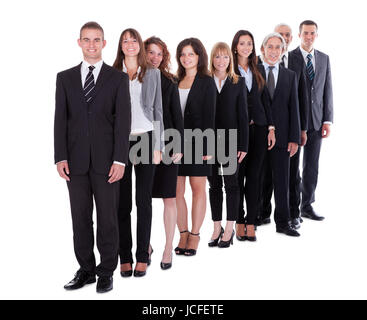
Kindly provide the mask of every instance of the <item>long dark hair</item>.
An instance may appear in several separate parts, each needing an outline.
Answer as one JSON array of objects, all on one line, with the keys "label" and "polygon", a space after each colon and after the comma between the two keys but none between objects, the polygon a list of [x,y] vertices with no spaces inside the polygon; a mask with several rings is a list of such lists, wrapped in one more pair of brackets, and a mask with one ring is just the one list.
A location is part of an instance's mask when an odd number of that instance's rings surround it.
[{"label": "long dark hair", "polygon": [[183,48],[187,46],[191,46],[194,52],[199,56],[197,68],[197,73],[201,76],[205,75],[209,75],[208,64],[208,56],[204,46],[200,40],[196,38],[187,38],[179,43],[176,52],[176,59],[178,64],[178,68],[177,73],[178,81],[181,81],[185,77],[186,73],[185,69],[180,62],[180,58]]},{"label": "long dark hair", "polygon": [[163,58],[158,68],[163,74],[165,76],[171,80],[172,81],[174,81],[174,77],[170,71],[170,54],[168,50],[167,46],[160,38],[153,36],[144,41],[145,51],[147,52],[149,45],[154,44],[161,48],[162,52]]},{"label": "long dark hair", "polygon": [[[137,40],[139,44],[140,48],[140,50],[138,56],[138,65],[141,69],[139,74],[138,77],[139,82],[143,83],[143,78],[145,74],[148,67],[147,58],[146,60],[146,55],[143,42],[139,32],[132,28],[129,28],[124,30],[121,34],[118,45],[116,58],[113,67],[119,70],[120,71],[122,71],[123,67],[122,63],[125,58],[125,56],[122,50],[122,41],[124,37],[127,33],[129,33],[131,37]],[[135,79],[137,75],[135,74],[132,79]]]},{"label": "long dark hair", "polygon": [[257,67],[258,62],[258,58],[256,54],[255,43],[253,35],[248,31],[246,30],[239,30],[235,35],[232,42],[231,50],[233,55],[234,61],[234,70],[237,75],[241,75],[240,74],[238,67],[238,57],[237,46],[239,42],[240,37],[248,35],[251,39],[253,44],[253,50],[251,54],[249,55],[248,60],[248,64],[250,69],[254,76],[258,86],[261,90],[265,85],[265,81]]}]

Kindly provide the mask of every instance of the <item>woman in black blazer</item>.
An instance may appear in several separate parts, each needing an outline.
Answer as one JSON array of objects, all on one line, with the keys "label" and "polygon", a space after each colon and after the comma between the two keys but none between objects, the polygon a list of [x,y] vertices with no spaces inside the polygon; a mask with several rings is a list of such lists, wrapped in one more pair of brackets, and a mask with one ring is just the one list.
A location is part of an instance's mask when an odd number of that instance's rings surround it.
[{"label": "woman in black blazer", "polygon": [[[160,38],[154,37],[149,37],[144,43],[148,61],[154,67],[159,69],[161,73],[162,103],[163,107],[163,117],[165,132],[169,129],[177,129],[174,139],[180,140],[181,144],[173,147],[182,148],[184,136],[183,121],[181,110],[177,85],[173,76],[169,71],[170,59],[170,55],[166,45]],[[163,270],[169,269],[172,265],[172,244],[174,236],[177,218],[176,193],[178,170],[177,162],[182,158],[182,152],[172,152],[164,154],[163,161],[156,168],[153,185],[153,189],[152,194],[153,198],[163,198],[164,208],[164,221],[166,237],[166,243],[161,264]],[[172,139],[166,138],[167,143],[171,143]]]},{"label": "woman in black blazer", "polygon": [[[117,69],[127,73],[129,77],[131,108],[131,124],[129,160],[125,168],[125,173],[120,183],[120,197],[118,214],[119,226],[121,274],[124,278],[132,275],[133,258],[131,253],[132,247],[131,221],[132,201],[132,168],[134,167],[135,174],[137,218],[137,245],[136,256],[137,264],[134,271],[134,276],[139,277],[144,276],[151,259],[152,249],[150,245],[150,240],[152,213],[152,190],[155,167],[160,161],[164,145],[161,135],[163,128],[162,102],[160,72],[147,64],[144,46],[140,35],[135,29],[127,29],[122,32],[119,40],[117,56],[113,66]],[[154,124],[160,125],[158,130]]]},{"label": "woman in black blazer", "polygon": [[[234,73],[233,66],[233,59],[231,50],[226,43],[220,42],[213,47],[210,60],[210,69],[217,87],[216,112],[216,119],[215,123],[217,132],[216,136],[217,140],[216,146],[218,151],[216,162],[213,168],[212,176],[208,177],[210,186],[209,191],[212,219],[214,222],[214,231],[211,239],[208,244],[211,248],[217,246],[223,248],[229,247],[233,242],[234,231],[233,226],[238,216],[239,198],[238,173],[237,157],[240,164],[247,153],[248,145],[248,130],[247,99],[245,79],[240,77]],[[224,231],[221,225],[222,215],[223,189],[223,181],[224,180],[226,194],[227,216],[227,222]],[[231,169],[225,162],[227,158],[220,159],[220,154],[223,157],[231,157],[229,165],[234,165],[232,172],[226,172],[224,168]],[[237,131],[237,140],[234,141],[229,135],[234,133],[230,129]],[[223,179],[221,172],[223,166]],[[225,142],[224,146],[221,142]]]},{"label": "woman in black blazer", "polygon": [[[192,130],[199,129],[203,132],[207,129],[211,129],[212,140],[203,138],[202,150],[195,150],[195,144],[200,145],[197,141],[185,134],[184,155],[179,168],[179,175],[177,183],[177,192],[176,196],[177,210],[177,222],[180,233],[180,242],[175,250],[176,254],[190,256],[195,255],[200,239],[199,235],[202,224],[205,217],[206,207],[206,178],[211,175],[211,164],[206,162],[214,156],[213,152],[214,142],[214,125],[216,90],[214,80],[210,77],[208,69],[208,57],[204,47],[200,40],[193,38],[189,38],[180,42],[177,48],[176,57],[178,65],[178,74],[180,101],[181,106],[184,117],[184,128]],[[189,176],[189,180],[192,191],[192,228],[190,234],[188,230],[188,212],[186,202],[184,197],[185,189],[186,176]]]},{"label": "woman in black blazer", "polygon": [[[236,238],[241,241],[247,240],[252,241],[256,241],[255,228],[255,220],[258,213],[258,203],[260,196],[260,191],[261,171],[267,150],[270,150],[275,145],[275,136],[272,116],[270,106],[270,96],[265,85],[265,81],[257,67],[257,58],[253,36],[249,31],[241,30],[235,34],[231,48],[234,58],[234,69],[236,74],[245,78],[248,101],[249,129],[249,148],[247,157],[240,166],[239,173],[240,199],[239,214],[236,226]],[[244,197],[246,198],[247,214],[246,219],[243,205]],[[246,184],[243,183],[246,176]]]}]

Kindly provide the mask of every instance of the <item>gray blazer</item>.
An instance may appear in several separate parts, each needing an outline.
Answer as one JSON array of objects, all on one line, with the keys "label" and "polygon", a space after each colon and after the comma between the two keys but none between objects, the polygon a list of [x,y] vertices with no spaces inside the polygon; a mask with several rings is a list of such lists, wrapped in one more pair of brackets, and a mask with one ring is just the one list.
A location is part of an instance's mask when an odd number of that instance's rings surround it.
[{"label": "gray blazer", "polygon": [[[311,111],[311,119],[314,130],[319,130],[325,121],[333,122],[333,102],[332,83],[329,56],[317,50],[315,50],[315,77],[312,83],[308,82],[308,105]],[[303,56],[299,47],[292,52],[301,57],[304,62]],[[307,79],[307,72],[305,71],[306,77]]]},{"label": "gray blazer", "polygon": [[158,122],[159,127],[155,126],[154,133],[155,141],[154,150],[164,151],[164,137],[163,112],[162,103],[161,80],[161,75],[158,69],[149,68],[147,69],[143,79],[142,88],[142,103],[143,111],[148,120]]}]

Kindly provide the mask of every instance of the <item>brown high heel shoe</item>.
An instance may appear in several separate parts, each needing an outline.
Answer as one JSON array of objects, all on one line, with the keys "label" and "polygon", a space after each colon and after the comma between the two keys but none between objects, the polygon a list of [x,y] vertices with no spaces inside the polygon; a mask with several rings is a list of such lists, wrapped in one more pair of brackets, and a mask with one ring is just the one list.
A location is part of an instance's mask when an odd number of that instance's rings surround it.
[{"label": "brown high heel shoe", "polygon": [[185,253],[186,256],[192,256],[196,255],[196,253],[199,243],[200,239],[199,232],[198,234],[194,234],[190,232],[188,239],[186,248]]},{"label": "brown high heel shoe", "polygon": [[180,232],[180,240],[178,245],[175,249],[176,256],[177,255],[184,255],[186,250],[186,246],[189,235],[189,231],[187,230]]}]

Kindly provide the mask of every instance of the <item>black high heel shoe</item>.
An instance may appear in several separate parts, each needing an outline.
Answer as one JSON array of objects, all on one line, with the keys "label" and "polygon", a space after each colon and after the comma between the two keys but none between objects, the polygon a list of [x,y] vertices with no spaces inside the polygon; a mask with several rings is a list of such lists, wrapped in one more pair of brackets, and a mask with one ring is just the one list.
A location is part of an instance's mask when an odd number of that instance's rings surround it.
[{"label": "black high heel shoe", "polygon": [[219,235],[218,238],[214,239],[215,240],[211,239],[208,243],[209,248],[210,247],[214,247],[218,246],[218,243],[220,239],[224,232],[223,226],[222,228],[221,226],[221,230]]},{"label": "black high heel shoe", "polygon": [[176,256],[177,255],[185,255],[186,250],[186,246],[189,234],[189,231],[187,230],[180,232],[180,240],[178,245],[175,249]]},{"label": "black high heel shoe", "polygon": [[221,248],[227,248],[231,246],[229,245],[233,245],[233,238],[235,234],[234,229],[232,232],[231,238],[227,241],[223,241],[222,238],[218,244],[218,247]]},{"label": "black high heel shoe", "polygon": [[256,236],[247,236],[247,225],[245,225],[245,240],[252,242],[256,242],[257,240]]},{"label": "black high heel shoe", "polygon": [[131,277],[133,275],[132,264],[131,262],[130,266],[131,264],[131,270],[125,271],[120,271],[121,278],[122,277],[126,278],[127,277]]}]

